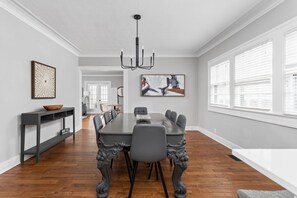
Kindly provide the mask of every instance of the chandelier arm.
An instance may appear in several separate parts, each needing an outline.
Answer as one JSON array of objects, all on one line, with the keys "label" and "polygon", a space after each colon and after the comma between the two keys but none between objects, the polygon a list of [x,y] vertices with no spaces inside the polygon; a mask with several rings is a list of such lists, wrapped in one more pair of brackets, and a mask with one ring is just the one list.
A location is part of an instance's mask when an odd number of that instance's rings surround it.
[{"label": "chandelier arm", "polygon": [[121,65],[122,69],[129,69],[134,68],[134,67],[123,65]]},{"label": "chandelier arm", "polygon": [[149,70],[154,66],[141,66],[143,67],[139,67],[139,68],[147,70]]}]

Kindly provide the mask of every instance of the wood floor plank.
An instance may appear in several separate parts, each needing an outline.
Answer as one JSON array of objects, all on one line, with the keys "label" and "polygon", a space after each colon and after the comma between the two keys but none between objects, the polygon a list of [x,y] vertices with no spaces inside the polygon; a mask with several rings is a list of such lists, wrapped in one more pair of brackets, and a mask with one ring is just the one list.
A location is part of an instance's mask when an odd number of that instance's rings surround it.
[{"label": "wood floor plank", "polygon": [[[74,142],[71,137],[53,148],[43,153],[38,164],[35,163],[35,158],[29,159],[24,164],[19,165],[8,171],[0,175],[0,197],[55,197],[59,198],[70,197],[96,197],[95,187],[101,179],[101,175],[97,167],[96,159],[97,147],[95,140],[95,133],[93,128],[92,117],[83,120],[83,129],[78,132]],[[278,190],[282,188],[264,176],[242,162],[233,160],[229,157],[231,150],[221,145],[202,134],[198,132],[187,132],[186,136],[187,142],[187,152],[189,156],[188,168],[183,175],[183,180],[187,187],[187,197],[200,198],[221,198],[236,197],[236,193],[237,189],[251,189]],[[148,170],[146,164],[139,164],[139,170],[137,176],[133,193],[133,197],[149,198],[154,197],[164,197],[161,181],[156,179],[154,173],[150,180],[147,180]],[[114,162],[112,170],[112,182],[109,193],[109,198],[127,197],[128,192],[130,187],[123,154],[121,153]],[[172,168],[168,160],[164,160],[162,164],[164,175],[169,193],[169,197],[173,197],[173,187],[171,181]]]}]

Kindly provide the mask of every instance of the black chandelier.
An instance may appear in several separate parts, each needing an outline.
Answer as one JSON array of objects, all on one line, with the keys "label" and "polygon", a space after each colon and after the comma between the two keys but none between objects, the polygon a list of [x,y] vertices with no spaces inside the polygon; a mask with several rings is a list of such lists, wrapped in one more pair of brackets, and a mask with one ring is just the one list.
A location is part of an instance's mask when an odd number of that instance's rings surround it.
[{"label": "black chandelier", "polygon": [[155,55],[154,50],[152,55],[150,58],[150,65],[144,66],[144,49],[142,46],[142,52],[141,63],[140,65],[139,54],[139,45],[138,28],[138,20],[140,20],[142,15],[136,14],[133,16],[136,21],[136,40],[135,38],[136,44],[136,52],[135,61],[135,65],[133,65],[133,60],[131,56],[130,61],[130,65],[124,65],[123,60],[123,50],[122,48],[120,57],[121,61],[121,67],[124,69],[129,69],[134,70],[138,68],[149,70],[153,67],[154,67],[154,61]]}]

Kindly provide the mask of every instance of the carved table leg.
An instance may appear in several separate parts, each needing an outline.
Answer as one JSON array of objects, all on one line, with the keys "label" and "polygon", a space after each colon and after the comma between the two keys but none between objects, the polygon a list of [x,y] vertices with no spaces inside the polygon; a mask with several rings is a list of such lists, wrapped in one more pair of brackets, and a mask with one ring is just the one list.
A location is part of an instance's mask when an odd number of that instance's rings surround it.
[{"label": "carved table leg", "polygon": [[106,145],[101,141],[99,141],[99,149],[97,155],[97,167],[100,171],[102,175],[102,179],[100,183],[97,185],[96,190],[97,194],[97,198],[104,198],[108,197],[108,191],[110,186],[111,180],[111,171],[109,165],[112,159],[117,156],[118,153],[123,149],[123,145],[121,144],[110,145]]},{"label": "carved table leg", "polygon": [[187,155],[185,147],[186,141],[184,138],[179,145],[168,145],[168,157],[169,159],[173,159],[175,163],[173,172],[172,177],[173,186],[175,191],[174,194],[176,198],[185,198],[186,196],[186,187],[184,183],[182,182],[181,177],[183,173],[186,169],[187,167],[188,155]]}]

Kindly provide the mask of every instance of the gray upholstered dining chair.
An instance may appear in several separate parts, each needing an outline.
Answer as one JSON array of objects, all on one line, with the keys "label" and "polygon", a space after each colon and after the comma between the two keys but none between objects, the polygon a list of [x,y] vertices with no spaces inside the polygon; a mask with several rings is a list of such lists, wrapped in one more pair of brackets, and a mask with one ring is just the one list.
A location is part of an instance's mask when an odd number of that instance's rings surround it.
[{"label": "gray upholstered dining chair", "polygon": [[138,162],[144,162],[153,164],[153,163],[157,162],[157,163],[161,178],[165,195],[167,198],[168,195],[166,186],[162,169],[160,161],[167,158],[167,147],[166,130],[165,126],[161,125],[151,124],[138,124],[134,126],[131,145],[130,153],[130,157],[133,162],[132,182],[131,182],[129,194],[129,198],[131,197],[135,180],[136,172],[137,172]]},{"label": "gray upholstered dining chair", "polygon": [[142,115],[147,115],[148,113],[147,107],[135,107],[134,109],[134,113],[135,117],[137,114]]},{"label": "gray upholstered dining chair", "polygon": [[103,116],[104,118],[105,124],[109,123],[112,119],[111,114],[111,112],[107,111],[108,112],[104,112]]},{"label": "gray upholstered dining chair", "polygon": [[[187,121],[185,116],[181,114],[180,114],[177,119],[176,124],[181,130],[185,132],[186,124]],[[170,159],[170,166],[173,166],[173,161],[174,160]]]},{"label": "gray upholstered dining chair", "polygon": [[100,135],[100,131],[103,127],[103,125],[102,120],[100,115],[96,115],[95,117],[94,115],[93,121],[95,129],[96,137],[96,142],[99,149],[99,141]]},{"label": "gray upholstered dining chair", "polygon": [[111,110],[111,116],[113,120],[117,115],[117,112],[115,110]]},{"label": "gray upholstered dining chair", "polygon": [[237,194],[238,196],[238,198],[294,198],[294,195],[290,192],[287,190],[280,190],[272,191],[254,190],[238,190]]},{"label": "gray upholstered dining chair", "polygon": [[168,119],[172,121],[174,124],[176,122],[177,114],[175,111],[171,111],[170,115]]},{"label": "gray upholstered dining chair", "polygon": [[165,117],[169,118],[171,113],[171,110],[167,109],[169,110],[166,110],[165,115]]},{"label": "gray upholstered dining chair", "polygon": [[176,124],[182,131],[185,131],[187,119],[186,118],[183,114],[180,114],[177,119]]}]

